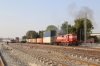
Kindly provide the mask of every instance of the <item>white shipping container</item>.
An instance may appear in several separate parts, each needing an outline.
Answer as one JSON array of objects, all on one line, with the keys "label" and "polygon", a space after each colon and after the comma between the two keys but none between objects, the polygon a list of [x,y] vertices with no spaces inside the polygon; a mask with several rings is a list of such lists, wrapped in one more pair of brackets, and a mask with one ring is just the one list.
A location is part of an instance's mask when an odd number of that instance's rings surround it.
[{"label": "white shipping container", "polygon": [[43,43],[51,43],[51,37],[43,37]]}]

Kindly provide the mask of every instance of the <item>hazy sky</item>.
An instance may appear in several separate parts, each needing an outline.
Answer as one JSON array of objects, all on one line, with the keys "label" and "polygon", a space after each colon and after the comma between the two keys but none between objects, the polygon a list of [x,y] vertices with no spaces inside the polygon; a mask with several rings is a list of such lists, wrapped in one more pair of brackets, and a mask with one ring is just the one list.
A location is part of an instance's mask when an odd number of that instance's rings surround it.
[{"label": "hazy sky", "polygon": [[[85,6],[91,9],[92,11],[93,9],[93,13],[94,19],[93,17],[94,24],[94,28],[96,28],[92,31],[96,33],[98,32],[99,34],[100,30],[99,22],[100,20],[100,0],[0,0],[0,37],[9,37],[13,38],[17,36],[20,37],[21,37],[26,34],[27,31],[30,30],[36,30],[34,31],[44,30],[47,26],[51,24],[52,25],[56,25],[54,26],[61,25],[64,21],[68,21],[70,25],[71,24],[74,24],[74,20],[75,18],[71,15],[69,13],[70,10],[74,12],[74,11],[79,10],[83,6]],[[73,7],[74,9],[74,10],[72,9]]]}]

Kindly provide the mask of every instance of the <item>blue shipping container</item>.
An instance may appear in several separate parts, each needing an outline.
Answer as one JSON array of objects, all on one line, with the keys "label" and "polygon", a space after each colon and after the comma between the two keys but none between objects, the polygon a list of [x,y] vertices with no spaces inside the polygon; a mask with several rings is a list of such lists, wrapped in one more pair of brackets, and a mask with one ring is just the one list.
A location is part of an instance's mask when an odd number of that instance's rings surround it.
[{"label": "blue shipping container", "polygon": [[49,37],[56,36],[56,31],[52,30],[51,31],[47,31],[43,33],[43,37]]}]

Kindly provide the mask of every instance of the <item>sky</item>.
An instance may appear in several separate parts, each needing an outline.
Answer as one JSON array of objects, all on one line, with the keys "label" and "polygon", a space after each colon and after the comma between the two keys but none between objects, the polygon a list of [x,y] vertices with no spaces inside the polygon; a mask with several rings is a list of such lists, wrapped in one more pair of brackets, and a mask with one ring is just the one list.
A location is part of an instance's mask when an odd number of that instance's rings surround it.
[{"label": "sky", "polygon": [[[11,37],[9,38],[20,37],[20,38],[24,35],[25,35],[28,30],[34,30],[38,32],[40,30],[45,30],[48,25],[53,25],[57,26],[62,24],[64,21],[68,21],[68,23],[73,25],[74,23],[74,21],[75,17],[74,17],[70,14],[69,13],[70,9],[74,14],[74,11],[77,11],[81,9],[81,7],[85,6],[86,7],[90,8],[93,12],[93,24],[94,28],[93,33],[100,33],[100,28],[99,24],[100,18],[100,0],[0,0],[0,37],[5,37],[3,38]],[[69,7],[70,5],[73,7]],[[73,10],[72,8],[73,8],[75,9]]]}]

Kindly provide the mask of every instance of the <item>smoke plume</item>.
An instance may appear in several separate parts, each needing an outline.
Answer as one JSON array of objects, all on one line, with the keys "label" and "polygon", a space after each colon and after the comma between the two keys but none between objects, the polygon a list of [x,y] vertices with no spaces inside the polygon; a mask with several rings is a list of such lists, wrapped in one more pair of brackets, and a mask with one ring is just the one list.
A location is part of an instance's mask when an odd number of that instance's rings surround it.
[{"label": "smoke plume", "polygon": [[92,22],[93,20],[93,9],[92,11],[89,7],[83,6],[85,7],[81,7],[81,8],[76,14],[76,18],[83,18],[85,16],[85,12],[87,14],[87,18],[91,20]]},{"label": "smoke plume", "polygon": [[71,3],[67,8],[68,13],[72,18],[76,19],[80,18],[84,18],[85,16],[85,12],[87,14],[87,18],[92,21],[94,27],[97,27],[95,26],[96,24],[94,21],[94,11],[88,7],[86,6],[84,6],[79,9],[78,9],[76,4],[75,3]]}]

